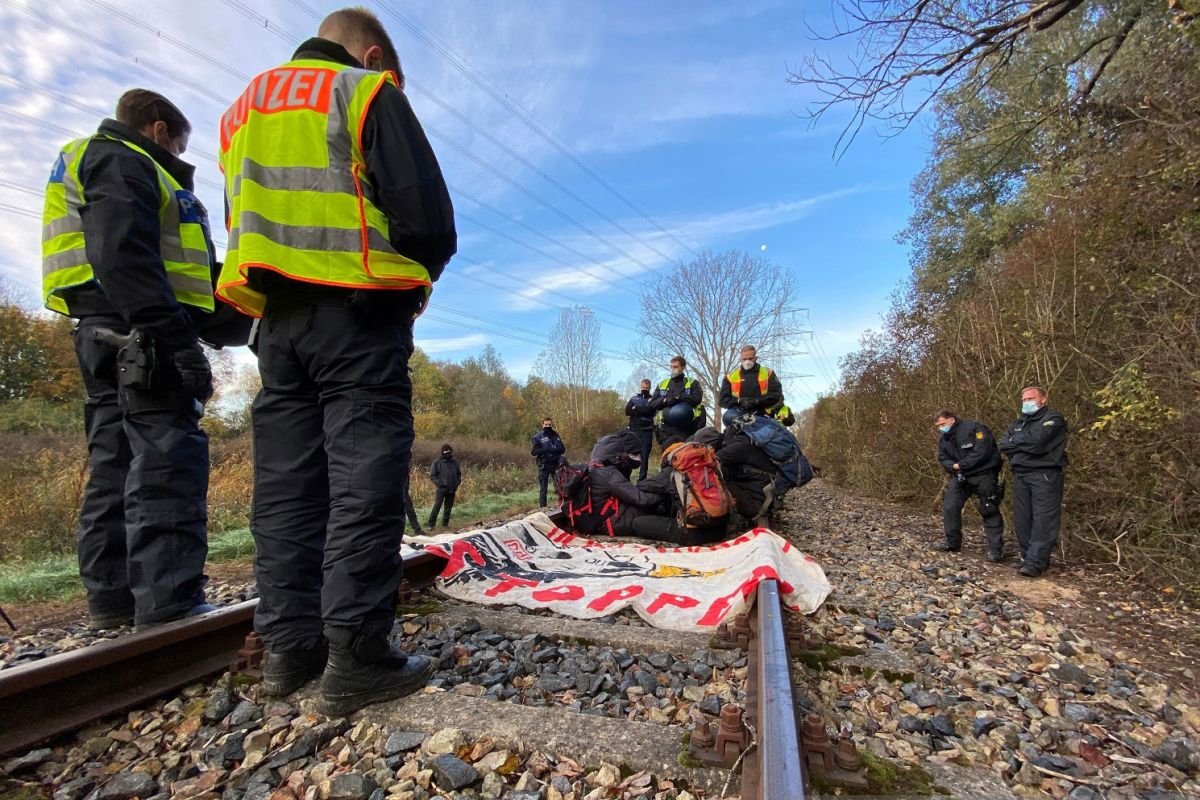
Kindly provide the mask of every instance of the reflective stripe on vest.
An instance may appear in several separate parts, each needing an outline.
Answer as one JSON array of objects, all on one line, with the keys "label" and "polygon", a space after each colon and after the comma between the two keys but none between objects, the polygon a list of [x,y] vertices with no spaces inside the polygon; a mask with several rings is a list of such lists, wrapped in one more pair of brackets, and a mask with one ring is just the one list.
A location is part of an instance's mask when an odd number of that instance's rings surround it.
[{"label": "reflective stripe on vest", "polygon": [[[694,419],[700,419],[704,413],[702,407],[698,406],[693,408],[693,415]],[[671,378],[667,378],[661,382],[658,388],[663,391],[667,390],[670,384]],[[684,389],[690,389],[694,383],[694,379],[684,378]],[[661,425],[662,418],[664,411],[660,410],[657,417]]]},{"label": "reflective stripe on vest", "polygon": [[[730,382],[732,393],[734,397],[740,397],[741,386],[742,378],[740,368],[730,372],[727,378]],[[758,380],[760,396],[765,396],[768,390],[768,383],[770,372],[771,371],[760,365],[759,370]]]},{"label": "reflective stripe on vest", "polygon": [[371,102],[386,81],[396,85],[395,75],[354,68],[321,60],[296,60],[258,75],[220,119],[220,161],[230,206],[228,247],[216,294],[251,316],[261,316],[267,298],[248,284],[251,270],[270,270],[300,281],[344,287],[402,289],[431,286],[427,269],[397,252],[388,241],[388,219],[376,203],[375,190],[367,177],[361,143],[361,129]]},{"label": "reflective stripe on vest", "polygon": [[167,276],[177,301],[210,311],[214,310],[207,213],[194,194],[184,188],[141,147],[118,137],[97,134],[73,141],[63,147],[52,170],[45,194],[42,236],[43,299],[46,307],[61,314],[75,316],[65,297],[67,290],[95,280],[93,266],[88,262],[80,209],[85,201],[79,169],[88,146],[97,139],[121,143],[148,159],[155,167],[159,185],[160,253]]},{"label": "reflective stripe on vest", "polygon": [[784,402],[766,412],[772,417],[779,420],[786,419],[791,413],[790,409]]}]

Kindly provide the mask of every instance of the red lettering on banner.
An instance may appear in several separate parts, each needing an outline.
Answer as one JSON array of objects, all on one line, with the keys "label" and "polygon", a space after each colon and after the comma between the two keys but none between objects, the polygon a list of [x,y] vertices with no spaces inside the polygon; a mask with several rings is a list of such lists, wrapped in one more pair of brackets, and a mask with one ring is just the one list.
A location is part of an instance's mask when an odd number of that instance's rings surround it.
[{"label": "red lettering on banner", "polygon": [[644,587],[636,584],[608,591],[600,597],[590,602],[587,607],[590,610],[601,612],[616,602],[633,598],[643,593]]},{"label": "red lettering on banner", "polygon": [[257,76],[247,87],[243,93],[222,115],[219,125],[221,150],[226,152],[233,137],[249,118],[250,111],[266,114],[304,109],[328,113],[334,69],[285,67],[268,71]]},{"label": "red lettering on banner", "polygon": [[559,586],[536,591],[532,593],[532,598],[540,602],[567,601],[577,600],[583,597],[585,593],[583,588],[577,585],[567,584],[568,585]]},{"label": "red lettering on banner", "polygon": [[488,597],[494,597],[507,592],[517,587],[530,588],[535,587],[540,584],[536,581],[515,577],[501,573],[503,579],[496,585],[484,591],[484,595]]},{"label": "red lettering on banner", "polygon": [[782,552],[787,553],[792,549],[791,543],[785,540],[782,547]]},{"label": "red lettering on banner", "polygon": [[547,535],[547,538],[552,542],[566,545],[571,543],[576,537],[572,534],[566,531],[556,528]]},{"label": "red lettering on banner", "polygon": [[448,559],[448,563],[439,576],[447,579],[463,569],[468,560],[476,566],[483,566],[486,562],[475,546],[465,538],[454,541],[451,545],[451,549],[447,550],[444,545],[435,545],[425,548],[429,551]]},{"label": "red lettering on banner", "polygon": [[663,592],[653,601],[647,609],[647,613],[654,614],[669,605],[684,609],[691,608],[699,605],[700,601],[692,597]]},{"label": "red lettering on banner", "polygon": [[785,595],[790,594],[794,591],[794,586],[779,579],[777,571],[769,565],[763,565],[754,569],[750,578],[745,581],[733,592],[714,600],[697,624],[703,626],[715,626],[724,620],[731,606],[731,600],[740,593],[743,598],[748,598],[759,582],[763,580],[772,579],[779,581],[781,594]]},{"label": "red lettering on banner", "polygon": [[532,556],[523,548],[520,542],[513,540],[508,540],[503,543],[507,548],[511,550],[516,557],[523,560],[531,560]]}]

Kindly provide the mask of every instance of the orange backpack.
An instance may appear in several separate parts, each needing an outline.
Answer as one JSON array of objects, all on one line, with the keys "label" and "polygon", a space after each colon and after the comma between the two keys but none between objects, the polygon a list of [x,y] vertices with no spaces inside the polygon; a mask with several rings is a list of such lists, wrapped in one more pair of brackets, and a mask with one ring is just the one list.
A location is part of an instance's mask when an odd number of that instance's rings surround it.
[{"label": "orange backpack", "polygon": [[730,507],[729,494],[723,480],[714,450],[710,447],[694,442],[683,442],[669,446],[663,454],[663,460],[670,465],[673,471],[673,479],[680,505],[678,520],[681,526],[687,528],[706,527],[729,515]]}]

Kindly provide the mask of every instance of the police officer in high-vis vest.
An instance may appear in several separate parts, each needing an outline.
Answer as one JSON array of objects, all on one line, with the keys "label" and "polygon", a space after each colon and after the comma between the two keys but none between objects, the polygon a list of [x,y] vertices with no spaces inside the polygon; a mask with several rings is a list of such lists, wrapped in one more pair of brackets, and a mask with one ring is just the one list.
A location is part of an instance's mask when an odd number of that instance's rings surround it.
[{"label": "police officer in high-vis vest", "polygon": [[256,76],[221,117],[219,136],[229,215],[229,249],[216,294],[222,300],[261,318],[256,345],[263,388],[252,407],[256,487],[250,527],[256,543],[255,568],[260,599],[254,623],[269,649],[262,686],[267,694],[286,695],[320,673],[323,711],[341,717],[362,706],[408,693],[422,685],[430,670],[430,660],[395,650],[389,643],[402,567],[399,551],[404,524],[404,497],[414,435],[408,362],[413,349],[413,321],[457,246],[452,206],[437,160],[404,94],[398,58],[386,31],[373,13],[357,8],[335,11],[323,20],[316,37],[301,44],[290,62]]},{"label": "police officer in high-vis vest", "polygon": [[213,254],[205,209],[193,194],[193,167],[179,159],[187,145],[191,126],[180,110],[160,94],[133,88],[119,99],[115,119],[105,119],[94,135],[65,144],[54,164],[46,191],[43,222],[43,295],[46,308],[80,320],[72,336],[87,396],[84,415],[90,471],[81,507],[77,547],[92,629],[103,629],[132,623],[143,626],[213,610],[205,603],[206,501],[209,461],[208,438],[198,425],[204,404],[212,394],[211,367],[197,340],[214,307],[212,284]]},{"label": "police officer in high-vis vest", "polygon": [[670,362],[670,376],[662,381],[656,388],[650,402],[656,414],[656,433],[660,443],[673,436],[685,439],[703,427],[705,418],[702,389],[698,381],[684,374],[688,363],[681,354],[672,358]]},{"label": "police officer in high-vis vest", "polygon": [[727,409],[735,408],[744,413],[769,414],[783,404],[783,392],[781,384],[774,371],[758,364],[755,346],[747,345],[741,348],[738,366],[723,379],[719,399],[720,406]]}]

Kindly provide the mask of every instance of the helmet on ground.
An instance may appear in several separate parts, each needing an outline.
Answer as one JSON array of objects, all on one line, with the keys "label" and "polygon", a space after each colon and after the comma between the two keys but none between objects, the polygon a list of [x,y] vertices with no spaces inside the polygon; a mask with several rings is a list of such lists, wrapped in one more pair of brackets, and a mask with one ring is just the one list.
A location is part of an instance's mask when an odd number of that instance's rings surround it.
[{"label": "helmet on ground", "polygon": [[693,424],[694,412],[692,407],[685,403],[680,402],[666,409],[663,415],[663,423],[673,427],[689,427]]}]

